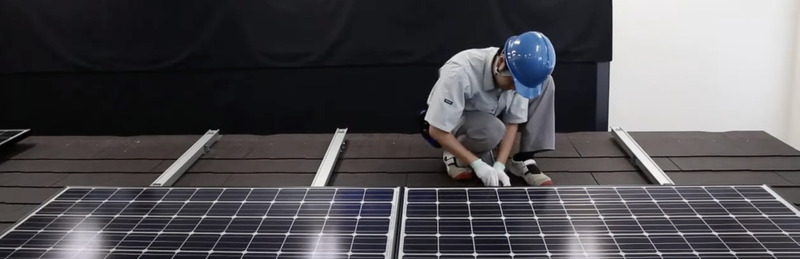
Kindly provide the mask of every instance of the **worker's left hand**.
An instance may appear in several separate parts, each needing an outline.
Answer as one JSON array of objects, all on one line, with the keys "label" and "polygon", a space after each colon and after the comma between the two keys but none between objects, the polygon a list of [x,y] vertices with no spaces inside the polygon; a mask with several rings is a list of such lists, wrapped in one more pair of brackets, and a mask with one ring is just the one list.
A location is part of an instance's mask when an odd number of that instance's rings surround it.
[{"label": "worker's left hand", "polygon": [[505,172],[505,166],[504,164],[499,162],[495,162],[493,166],[497,174],[497,177],[502,186],[510,186],[510,179]]}]

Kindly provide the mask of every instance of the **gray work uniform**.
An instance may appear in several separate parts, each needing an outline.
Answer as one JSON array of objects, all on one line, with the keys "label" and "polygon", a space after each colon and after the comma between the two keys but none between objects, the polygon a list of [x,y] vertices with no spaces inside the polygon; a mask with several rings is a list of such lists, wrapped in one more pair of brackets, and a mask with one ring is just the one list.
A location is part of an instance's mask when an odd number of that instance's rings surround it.
[{"label": "gray work uniform", "polygon": [[[479,49],[470,49],[457,53],[439,69],[439,77],[428,97],[428,108],[425,120],[433,127],[453,133],[460,142],[470,151],[487,161],[487,154],[498,146],[505,132],[505,124],[524,124],[519,127],[522,133],[520,152],[535,152],[555,149],[554,83],[551,76],[543,84],[540,96],[532,99],[526,99],[513,90],[505,90],[495,87],[492,71],[492,61],[499,48],[492,47]],[[460,166],[466,161],[459,161]]]}]

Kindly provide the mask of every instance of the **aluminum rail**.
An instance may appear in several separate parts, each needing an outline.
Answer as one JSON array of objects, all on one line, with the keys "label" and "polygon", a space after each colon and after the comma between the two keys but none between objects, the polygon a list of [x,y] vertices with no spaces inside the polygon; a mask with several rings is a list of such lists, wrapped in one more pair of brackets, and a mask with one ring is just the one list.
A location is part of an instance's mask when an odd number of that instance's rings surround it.
[{"label": "aluminum rail", "polygon": [[674,182],[669,177],[652,159],[639,145],[625,130],[620,127],[612,127],[611,132],[615,140],[621,147],[636,166],[645,173],[645,176],[653,183],[661,185],[674,185]]},{"label": "aluminum rail", "polygon": [[149,186],[154,187],[164,187],[171,186],[203,155],[207,153],[212,145],[221,137],[218,130],[209,130],[199,139],[182,155]]},{"label": "aluminum rail", "polygon": [[326,186],[331,176],[336,162],[341,151],[343,150],[345,137],[347,132],[347,128],[338,128],[335,133],[324,156],[322,161],[312,182],[311,186],[315,187],[319,187]]}]

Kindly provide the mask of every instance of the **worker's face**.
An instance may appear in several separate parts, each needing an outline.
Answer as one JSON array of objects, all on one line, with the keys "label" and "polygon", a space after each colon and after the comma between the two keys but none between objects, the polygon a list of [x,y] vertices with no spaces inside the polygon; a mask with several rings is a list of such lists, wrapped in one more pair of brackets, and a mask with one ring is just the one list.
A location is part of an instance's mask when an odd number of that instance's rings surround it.
[{"label": "worker's face", "polygon": [[504,90],[510,90],[514,89],[514,81],[509,70],[505,63],[503,55],[499,55],[498,58],[497,66],[495,69],[497,73],[495,75],[495,82],[498,87]]}]

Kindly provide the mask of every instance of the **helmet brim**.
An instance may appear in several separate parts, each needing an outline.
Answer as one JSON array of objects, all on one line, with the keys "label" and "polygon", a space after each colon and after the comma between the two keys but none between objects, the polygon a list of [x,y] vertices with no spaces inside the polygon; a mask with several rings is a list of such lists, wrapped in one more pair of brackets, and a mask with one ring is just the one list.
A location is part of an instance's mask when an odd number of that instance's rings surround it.
[{"label": "helmet brim", "polygon": [[514,85],[515,91],[523,97],[528,99],[532,99],[537,97],[540,95],[541,91],[542,84],[538,84],[538,85],[532,87],[524,85],[516,79],[514,79]]}]

